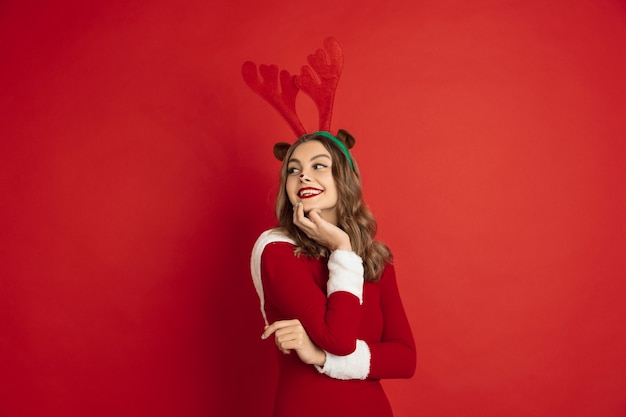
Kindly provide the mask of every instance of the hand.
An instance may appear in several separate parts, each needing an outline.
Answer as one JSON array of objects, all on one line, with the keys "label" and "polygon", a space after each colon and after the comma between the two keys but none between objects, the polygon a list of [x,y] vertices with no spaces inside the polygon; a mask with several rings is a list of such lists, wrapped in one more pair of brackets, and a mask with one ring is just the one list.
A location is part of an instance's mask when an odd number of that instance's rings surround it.
[{"label": "hand", "polygon": [[300,229],[310,238],[322,245],[333,251],[338,249],[352,251],[349,235],[343,230],[322,218],[320,209],[312,209],[305,217],[304,209],[301,202],[294,205],[293,223]]},{"label": "hand", "polygon": [[323,366],[326,359],[326,353],[312,342],[299,320],[294,319],[292,320],[285,320],[277,321],[266,327],[264,332],[260,338],[265,339],[274,334],[275,336],[275,342],[279,349],[285,354],[289,354],[291,350],[295,350],[301,361],[307,364],[311,364]]}]

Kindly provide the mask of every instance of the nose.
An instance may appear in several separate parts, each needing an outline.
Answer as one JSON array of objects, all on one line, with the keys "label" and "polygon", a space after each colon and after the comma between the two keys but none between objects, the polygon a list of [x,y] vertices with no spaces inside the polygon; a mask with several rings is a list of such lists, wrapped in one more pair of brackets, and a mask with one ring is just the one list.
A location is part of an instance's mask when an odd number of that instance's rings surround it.
[{"label": "nose", "polygon": [[303,173],[301,173],[299,177],[301,183],[302,182],[309,182],[310,180],[310,178]]}]

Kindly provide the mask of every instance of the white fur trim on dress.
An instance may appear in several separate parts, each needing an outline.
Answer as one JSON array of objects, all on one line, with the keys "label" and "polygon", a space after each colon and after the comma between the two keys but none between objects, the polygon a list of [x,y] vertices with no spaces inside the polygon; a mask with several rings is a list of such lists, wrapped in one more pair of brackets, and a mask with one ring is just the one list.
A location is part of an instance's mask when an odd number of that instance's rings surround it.
[{"label": "white fur trim on dress", "polygon": [[316,369],[321,373],[333,378],[343,380],[358,379],[362,380],[366,379],[370,371],[371,354],[368,344],[362,340],[356,340],[356,348],[354,352],[345,356],[338,356],[326,352],[326,360],[323,367],[315,365]]},{"label": "white fur trim on dress", "polygon": [[329,277],[327,285],[327,294],[328,296],[337,291],[346,291],[353,294],[358,297],[360,304],[362,304],[362,298],[364,278],[364,270],[362,260],[355,252],[343,250],[336,250],[331,253],[328,261]]},{"label": "white fur trim on dress", "polygon": [[296,244],[293,240],[280,231],[275,229],[271,229],[262,233],[255,243],[252,251],[250,264],[252,279],[260,301],[260,307],[263,318],[266,325],[269,325],[264,308],[264,294],[261,276],[261,256],[265,247],[270,243],[275,242],[286,242]]}]

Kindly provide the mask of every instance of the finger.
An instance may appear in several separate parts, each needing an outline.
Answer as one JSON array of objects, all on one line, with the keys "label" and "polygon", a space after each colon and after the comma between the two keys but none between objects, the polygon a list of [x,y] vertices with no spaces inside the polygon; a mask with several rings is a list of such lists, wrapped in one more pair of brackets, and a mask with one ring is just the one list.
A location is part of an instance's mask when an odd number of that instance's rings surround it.
[{"label": "finger", "polygon": [[294,213],[293,218],[294,224],[295,224],[299,227],[303,226],[308,227],[312,226],[312,222],[305,216],[304,210],[302,202],[298,202],[294,207]]},{"label": "finger", "polygon": [[317,227],[312,221],[305,217],[303,220],[296,222],[293,223],[308,236],[314,239],[318,232],[318,228]]},{"label": "finger", "polygon": [[326,221],[321,217],[321,210],[319,209],[315,209],[310,211],[308,217],[315,225],[319,226]]},{"label": "finger", "polygon": [[[304,339],[309,337],[308,336],[304,328],[299,321],[295,320],[297,322],[293,325],[277,330],[274,334],[275,338],[277,344],[280,344],[283,348],[285,343],[290,343],[295,341],[297,344],[301,344]],[[290,349],[294,346],[289,346]]]},{"label": "finger", "polygon": [[304,343],[302,335],[291,334],[287,337],[283,337],[276,339],[276,344],[281,351],[290,350],[297,350],[302,348]]},{"label": "finger", "polygon": [[293,334],[287,334],[289,335],[276,336],[275,341],[276,345],[280,348],[288,349],[291,348],[293,343],[298,338]]},{"label": "finger", "polygon": [[292,344],[292,340],[279,339],[277,336],[275,339],[275,343],[281,352],[286,354],[289,353],[290,349],[290,345]]},{"label": "finger", "polygon": [[282,328],[274,332],[274,336],[277,340],[283,338],[281,339],[286,340],[290,337],[294,337],[292,335],[297,332],[294,326],[287,326],[289,327]]},{"label": "finger", "polygon": [[304,216],[303,204],[300,200],[300,202],[297,202],[293,207],[293,217],[294,221],[298,219],[300,216]]},{"label": "finger", "polygon": [[293,215],[292,219],[294,224],[297,225],[299,224],[299,211],[302,204],[300,201],[293,206]]},{"label": "finger", "polygon": [[300,324],[299,320],[294,319],[292,320],[283,320],[277,321],[268,326],[266,326],[262,335],[261,336],[262,340],[267,338],[276,331],[283,328],[295,325]]},{"label": "finger", "polygon": [[296,319],[294,319],[286,326],[274,331],[274,336],[276,344],[280,346],[285,343],[291,342],[295,340],[301,340],[306,333],[303,327],[300,322]]},{"label": "finger", "polygon": [[292,349],[292,347],[294,344],[294,340],[292,335],[288,335],[289,339],[284,336],[275,336],[275,343],[279,350],[284,354],[290,354]]}]

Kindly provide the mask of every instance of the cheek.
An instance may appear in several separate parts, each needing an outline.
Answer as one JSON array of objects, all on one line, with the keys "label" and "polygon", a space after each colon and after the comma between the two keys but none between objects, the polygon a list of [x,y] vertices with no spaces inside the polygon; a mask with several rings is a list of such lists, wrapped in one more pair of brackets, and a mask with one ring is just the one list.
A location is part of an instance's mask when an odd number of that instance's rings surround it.
[{"label": "cheek", "polygon": [[338,200],[338,194],[336,189],[333,189],[332,197],[334,201],[334,204],[337,204]]},{"label": "cheek", "polygon": [[332,194],[337,195],[338,193],[337,187],[334,179],[331,174],[325,182],[327,184],[326,188],[328,192],[329,190]]},{"label": "cheek", "polygon": [[294,204],[296,203],[296,196],[295,196],[297,189],[297,183],[288,179],[285,186],[285,190],[288,198],[291,203]]},{"label": "cheek", "polygon": [[326,188],[326,192],[329,197],[330,198],[335,200],[335,204],[337,202],[338,198],[338,191],[335,185],[333,184],[331,185],[330,185]]}]

